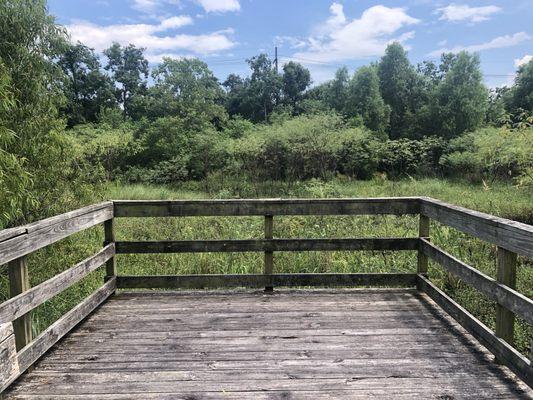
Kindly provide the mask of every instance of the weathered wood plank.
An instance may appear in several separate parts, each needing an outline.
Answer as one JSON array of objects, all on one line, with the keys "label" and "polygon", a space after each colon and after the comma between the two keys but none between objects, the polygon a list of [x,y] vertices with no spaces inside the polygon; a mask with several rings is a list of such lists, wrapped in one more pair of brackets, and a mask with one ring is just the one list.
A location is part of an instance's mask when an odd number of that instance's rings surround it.
[{"label": "weathered wood plank", "polygon": [[[267,281],[270,279],[273,272],[273,251],[264,251],[264,273],[267,277]],[[267,215],[264,222],[264,238],[268,240],[273,239],[273,216]],[[265,292],[273,292],[273,284],[268,282],[265,288]]]},{"label": "weathered wood plank", "polygon": [[[10,292],[10,298],[13,299],[23,295],[30,289],[30,285],[27,262],[25,256],[20,257],[20,258],[10,261],[8,265],[9,286]],[[0,319],[0,323],[14,321],[13,324],[17,350],[21,349],[29,343],[32,339],[32,334],[31,315],[28,313],[22,313],[13,321],[13,319],[5,320]]]},{"label": "weathered wood plank", "polygon": [[[113,218],[104,222],[104,231],[105,239],[104,246],[112,244],[114,248],[115,238],[115,227],[114,220]],[[116,259],[113,254],[106,262],[106,276],[117,276],[116,265]]]},{"label": "weathered wood plank", "polygon": [[512,311],[524,319],[531,324],[533,324],[533,300],[521,294],[512,288],[498,282],[492,278],[461,261],[426,240],[421,239],[421,249],[424,254],[442,266],[451,273],[464,281],[482,293],[490,299],[495,301],[503,306],[507,309]]},{"label": "weathered wood plank", "polygon": [[114,255],[114,245],[112,242],[96,254],[82,261],[75,266],[24,292],[0,304],[0,323],[11,321],[22,316],[51,298],[60,293],[92,272],[102,265]]},{"label": "weathered wood plank", "polygon": [[[419,215],[419,238],[425,238],[429,241],[430,219],[423,215]],[[427,274],[428,268],[428,259],[426,255],[419,249],[417,256],[417,274]]]},{"label": "weathered wood plank", "polygon": [[533,226],[475,211],[443,202],[442,201],[429,198],[421,198],[421,203],[420,210],[421,214],[436,220],[439,222],[511,251],[515,252],[526,257],[533,258]]},{"label": "weathered wood plank", "polygon": [[114,200],[115,217],[154,217],[177,216],[227,216],[302,215],[352,215],[385,214],[401,215],[408,214],[417,214],[419,210],[418,197],[410,197],[392,198],[360,198],[338,199],[247,199],[225,200],[176,200],[172,201]]},{"label": "weathered wood plank", "polygon": [[393,286],[408,287],[416,285],[416,274],[407,273],[373,274],[325,274],[275,274],[267,278],[264,274],[210,275],[152,276],[117,276],[117,288],[122,289],[162,288],[169,289],[197,289],[231,287],[244,287],[257,288],[264,287],[271,282],[274,287],[327,286]]},{"label": "weathered wood plank", "polygon": [[133,241],[129,242],[121,241],[116,242],[116,248],[117,254],[147,253],[177,253],[200,252],[262,252],[285,251],[346,251],[369,250],[391,251],[412,250],[418,250],[418,238],[349,238],[345,239],[262,239],[240,240],[195,240],[173,241]]},{"label": "weathered wood plank", "polygon": [[31,224],[21,227],[26,230],[25,234],[18,235],[6,240],[0,242],[0,265],[30,253],[67,237],[73,234],[103,222],[113,217],[113,208],[111,202],[107,202],[91,206],[50,218]]},{"label": "weathered wood plank", "polygon": [[504,364],[510,369],[528,385],[533,388],[533,369],[531,362],[505,341],[499,338],[487,327],[433,284],[425,277],[419,274],[418,279],[419,288],[423,291],[445,311],[457,321],[482,344],[491,352],[496,356],[498,360]]},{"label": "weathered wood plank", "polygon": [[[12,396],[6,399],[19,400],[111,400],[194,400],[198,399],[205,400],[250,400],[271,400],[278,399],[305,400],[309,399],[318,400],[354,400],[374,398],[389,398],[391,389],[383,388],[372,388],[359,390],[339,389],[323,391],[309,390],[250,391],[231,391],[225,390],[221,392],[180,392],[176,390],[163,393],[155,393],[101,394],[65,395],[59,397],[55,395],[42,395],[28,394]],[[394,400],[411,400],[415,398],[440,398],[449,398],[455,395],[460,396],[461,400],[480,400],[482,393],[462,393],[455,389],[446,390],[442,388],[426,389],[423,394],[417,388],[398,388],[394,393]],[[490,400],[516,399],[521,393],[506,393],[505,389],[500,392],[497,387],[490,394]]]},{"label": "weathered wood plank", "polygon": [[16,354],[16,342],[12,323],[7,323],[3,324],[0,324],[0,394],[19,374],[19,369]]},{"label": "weathered wood plank", "polygon": [[112,294],[116,287],[116,278],[111,278],[100,288],[82,302],[67,313],[44,331],[28,345],[18,353],[18,360],[20,371],[23,372],[28,368],[40,357],[75,326],[86,317]]},{"label": "weathered wood plank", "polygon": [[[516,265],[517,257],[516,253],[511,252],[501,247],[498,247],[497,252],[497,281],[501,284],[512,289],[516,289]],[[514,313],[502,305],[497,303],[496,310],[496,322],[495,335],[504,340],[512,346],[514,343],[514,327],[515,317]],[[533,305],[530,309],[533,310]]]}]

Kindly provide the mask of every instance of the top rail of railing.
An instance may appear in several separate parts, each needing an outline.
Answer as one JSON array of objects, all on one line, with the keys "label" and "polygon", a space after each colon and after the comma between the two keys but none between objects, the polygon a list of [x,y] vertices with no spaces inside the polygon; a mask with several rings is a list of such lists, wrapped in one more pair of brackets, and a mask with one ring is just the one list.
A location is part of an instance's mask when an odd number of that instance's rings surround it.
[{"label": "top rail of railing", "polygon": [[298,199],[246,199],[222,200],[118,200],[99,203],[23,226],[8,229],[0,231],[0,264],[4,264],[12,260],[31,253],[66,237],[115,217],[157,217],[204,216],[320,215],[413,215],[420,214],[518,254],[533,258],[533,226],[446,203],[429,197],[391,197],[387,198]]}]

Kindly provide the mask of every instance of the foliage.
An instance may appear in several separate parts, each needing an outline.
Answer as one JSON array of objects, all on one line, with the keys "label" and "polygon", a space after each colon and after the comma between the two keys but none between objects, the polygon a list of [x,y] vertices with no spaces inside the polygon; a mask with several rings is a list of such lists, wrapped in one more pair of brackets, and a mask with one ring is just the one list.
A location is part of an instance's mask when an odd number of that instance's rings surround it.
[{"label": "foliage", "polygon": [[304,67],[301,64],[291,61],[283,65],[282,87],[283,97],[286,102],[291,105],[294,109],[298,107],[298,103],[303,99],[304,93],[311,83],[311,76],[309,70]]},{"label": "foliage", "polygon": [[510,97],[508,101],[510,110],[514,111],[518,109],[522,109],[533,113],[533,59],[528,62],[528,63],[521,65],[518,69],[514,85],[510,93]]},{"label": "foliage", "polygon": [[390,121],[388,132],[390,137],[393,139],[406,136],[414,119],[414,115],[416,108],[412,106],[412,89],[415,79],[415,70],[408,60],[406,52],[398,42],[394,42],[387,47],[385,54],[380,61],[378,65],[378,73],[379,77],[381,94],[386,104],[391,108]]},{"label": "foliage", "polygon": [[226,113],[222,103],[223,92],[216,78],[205,63],[197,59],[178,59],[164,58],[163,62],[155,68],[152,74],[155,83],[150,92],[150,100],[146,115],[151,119],[169,116],[175,116],[185,119],[212,122],[216,124],[220,124],[227,119]]},{"label": "foliage", "polygon": [[442,139],[431,137],[420,140],[404,139],[392,140],[386,141],[383,146],[382,155],[379,165],[379,171],[387,173],[390,178],[398,178],[413,175],[413,174],[425,176],[437,173],[437,169],[441,155],[446,151],[446,142]]},{"label": "foliage", "polygon": [[68,117],[68,125],[71,126],[88,122],[96,122],[98,115],[102,110],[114,108],[116,103],[113,83],[110,78],[102,73],[99,59],[92,49],[91,49],[79,42],[74,45],[70,44],[60,57],[58,63],[65,75],[65,84],[63,88],[67,101],[63,111]]},{"label": "foliage", "polygon": [[117,43],[114,43],[110,48],[104,50],[104,54],[108,59],[105,69],[110,71],[113,81],[117,83],[115,89],[117,101],[122,105],[124,118],[134,115],[134,100],[146,92],[146,79],[149,73],[148,66],[148,62],[143,54],[144,49],[135,46],[131,44],[125,47]]},{"label": "foliage", "polygon": [[439,131],[443,137],[448,138],[456,137],[467,131],[471,131],[481,126],[487,109],[487,91],[482,82],[482,77],[479,64],[479,57],[462,51],[453,58],[443,80],[436,89],[435,98],[435,110],[433,115],[439,122]]},{"label": "foliage", "polygon": [[379,79],[375,66],[362,67],[357,70],[350,83],[346,109],[346,114],[350,116],[357,116],[361,118],[364,125],[371,130],[378,132],[384,132],[388,126],[390,114],[390,107],[386,105],[381,96],[379,86]]},{"label": "foliage", "polygon": [[517,184],[521,186],[533,186],[533,127],[522,130],[514,130],[490,128],[486,128],[455,139],[450,144],[450,153],[441,158],[441,163],[450,175],[460,174],[479,181],[492,182],[498,178],[514,178]]},{"label": "foliage", "polygon": [[0,2],[0,69],[0,94],[6,101],[0,108],[0,149],[2,189],[2,200],[0,204],[0,226],[28,220],[60,210],[67,204],[78,204],[87,193],[85,175],[73,161],[75,154],[70,141],[63,133],[63,121],[59,118],[58,109],[63,103],[64,97],[62,91],[63,73],[54,61],[66,50],[66,36],[64,31],[47,12],[45,0],[13,0]]}]

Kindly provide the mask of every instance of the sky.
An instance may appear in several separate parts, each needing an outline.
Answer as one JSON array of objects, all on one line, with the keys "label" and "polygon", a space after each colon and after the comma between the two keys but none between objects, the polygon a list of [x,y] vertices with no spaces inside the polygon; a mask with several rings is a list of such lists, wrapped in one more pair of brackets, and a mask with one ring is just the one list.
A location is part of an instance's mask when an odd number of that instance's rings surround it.
[{"label": "sky", "polygon": [[73,41],[80,41],[99,52],[111,45],[114,41],[124,45],[131,43],[146,48],[145,54],[151,65],[155,65],[164,57],[198,57],[207,63],[222,82],[230,72],[244,76],[250,74],[245,60],[260,53],[267,53],[272,59],[277,45],[280,66],[291,60],[300,62],[310,69],[315,85],[332,78],[339,67],[346,66],[352,71],[381,57],[388,43],[399,40],[408,51],[411,62],[415,64],[424,60],[438,61],[442,52],[466,50],[479,53],[486,85],[494,87],[512,83],[517,66],[533,57],[533,0],[448,1],[412,0],[384,0],[380,1],[360,0],[100,0],[49,0],[49,9],[58,22],[66,26]]}]

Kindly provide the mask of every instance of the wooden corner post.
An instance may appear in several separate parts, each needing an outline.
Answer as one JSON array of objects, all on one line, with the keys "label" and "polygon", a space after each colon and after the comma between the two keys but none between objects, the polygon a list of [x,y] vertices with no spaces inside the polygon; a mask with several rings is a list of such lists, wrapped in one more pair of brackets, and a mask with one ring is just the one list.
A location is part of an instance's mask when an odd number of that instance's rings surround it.
[{"label": "wooden corner post", "polygon": [[[419,221],[419,238],[424,238],[429,240],[430,220],[427,216],[420,214]],[[428,258],[419,248],[418,252],[417,265],[417,274],[427,275],[428,271]]]},{"label": "wooden corner post", "polygon": [[[507,286],[512,289],[516,289],[516,268],[517,254],[498,246],[497,251],[497,281],[502,284]],[[515,316],[513,312],[498,304],[496,305],[496,324],[495,335],[509,343],[507,344],[513,345],[514,337],[514,326]]]},{"label": "wooden corner post", "polygon": [[[26,256],[23,256],[8,263],[10,293],[10,297],[14,297],[30,289],[30,285]],[[29,312],[13,321],[13,326],[17,351],[23,348],[32,341],[32,336],[31,315]]]},{"label": "wooden corner post", "polygon": [[[267,284],[265,287],[265,292],[272,293],[273,291],[272,273],[273,273],[273,251],[264,251],[264,273],[266,277]],[[273,239],[273,215],[265,215],[264,231],[264,235],[265,239]]]},{"label": "wooden corner post", "polygon": [[[115,242],[115,230],[114,217],[104,222],[104,229],[105,237],[104,246]],[[112,277],[117,275],[116,270],[116,259],[113,255],[106,263],[106,279],[110,279]]]}]

